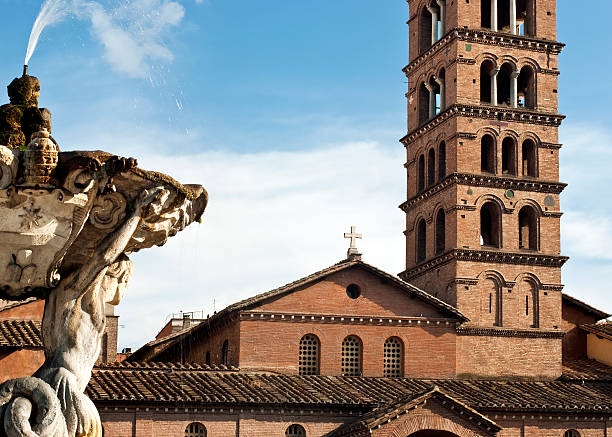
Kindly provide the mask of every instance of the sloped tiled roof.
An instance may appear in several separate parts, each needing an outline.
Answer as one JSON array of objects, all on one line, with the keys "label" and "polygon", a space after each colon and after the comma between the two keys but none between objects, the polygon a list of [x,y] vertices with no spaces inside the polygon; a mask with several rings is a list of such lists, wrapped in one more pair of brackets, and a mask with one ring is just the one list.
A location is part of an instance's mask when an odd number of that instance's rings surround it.
[{"label": "sloped tiled roof", "polygon": [[35,297],[31,297],[21,301],[12,301],[1,299],[0,300],[0,312],[3,311],[14,308],[19,306],[24,305],[37,300],[37,298]]},{"label": "sloped tiled roof", "polygon": [[[358,259],[347,259],[329,267],[275,289],[257,295],[230,305],[201,324],[194,326],[188,331],[184,331],[179,335],[173,337],[173,341],[159,339],[166,344],[153,354],[158,355],[164,351],[169,349],[187,336],[204,329],[212,323],[234,312],[251,309],[271,299],[277,298],[290,293],[299,288],[320,280],[329,275],[354,267],[360,267],[377,276],[396,285],[407,293],[420,299],[437,308],[451,317],[463,322],[470,320],[454,307],[406,282],[395,276],[385,272]],[[148,359],[154,346],[160,345],[153,340],[137,350],[126,360],[133,361]]]},{"label": "sloped tiled roof", "polygon": [[424,392],[415,394],[401,400],[378,407],[360,417],[357,421],[343,425],[335,431],[330,434],[330,437],[353,436],[357,433],[365,435],[371,435],[370,431],[400,418],[403,415],[409,412],[420,405],[427,400],[432,398],[437,399],[463,415],[466,420],[473,420],[480,427],[493,436],[502,429],[501,427],[487,417],[443,392],[437,385],[428,389]]},{"label": "sloped tiled roof", "polygon": [[547,382],[521,381],[459,380],[425,380],[401,378],[342,377],[328,376],[299,376],[212,370],[205,370],[204,366],[159,365],[159,368],[149,363],[100,367],[94,370],[86,393],[96,402],[175,403],[253,405],[287,405],[319,407],[364,407],[373,408],[415,395],[437,386],[448,395],[475,410],[612,413],[612,383],[596,381],[583,382],[553,381]]},{"label": "sloped tiled roof", "polygon": [[599,320],[606,319],[612,315],[593,307],[590,305],[576,298],[566,294],[562,293],[563,300],[578,307],[595,316]]},{"label": "sloped tiled roof", "polygon": [[6,348],[43,347],[40,333],[40,322],[31,320],[14,320],[0,320],[0,347]]},{"label": "sloped tiled roof", "polygon": [[580,328],[587,332],[592,333],[612,341],[612,322],[605,322],[603,323],[591,324],[581,325]]},{"label": "sloped tiled roof", "polygon": [[561,378],[562,380],[571,381],[595,380],[612,382],[612,367],[594,360],[584,360],[563,361],[563,374]]}]

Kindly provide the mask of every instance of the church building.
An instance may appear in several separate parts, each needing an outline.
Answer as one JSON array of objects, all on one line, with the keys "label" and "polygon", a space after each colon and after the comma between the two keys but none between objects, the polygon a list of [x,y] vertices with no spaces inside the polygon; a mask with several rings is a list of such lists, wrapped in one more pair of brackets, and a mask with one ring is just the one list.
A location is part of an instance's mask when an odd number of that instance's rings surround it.
[{"label": "church building", "polygon": [[[610,315],[564,293],[560,271],[568,258],[562,255],[560,241],[560,195],[566,185],[559,181],[559,128],[564,116],[558,113],[558,57],[565,45],[557,41],[556,0],[409,0],[410,60],[403,70],[407,78],[407,134],[400,140],[406,149],[407,194],[400,208],[405,215],[406,269],[395,276],[364,262],[356,246],[356,229],[344,235],[352,241],[346,259],[293,282],[242,301],[196,323],[173,323],[119,364],[111,356],[116,344],[117,317],[112,318],[104,354],[86,390],[100,412],[106,437],[366,437],[607,437],[612,436],[612,323],[604,321]],[[19,362],[32,346],[24,340],[19,347],[1,339],[6,329],[19,330],[14,320],[4,329],[0,319],[0,368]],[[34,339],[37,327],[33,316],[29,336]]]}]

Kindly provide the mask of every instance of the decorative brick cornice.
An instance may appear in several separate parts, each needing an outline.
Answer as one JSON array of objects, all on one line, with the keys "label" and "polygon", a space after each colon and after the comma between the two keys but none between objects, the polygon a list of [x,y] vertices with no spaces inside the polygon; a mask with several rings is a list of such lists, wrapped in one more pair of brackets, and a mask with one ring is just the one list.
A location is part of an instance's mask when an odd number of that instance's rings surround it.
[{"label": "decorative brick cornice", "polygon": [[529,329],[522,329],[498,327],[489,327],[467,326],[464,325],[457,327],[457,335],[464,336],[485,336],[504,337],[527,338],[546,338],[561,339],[565,335],[565,331],[557,330]]},{"label": "decorative brick cornice", "polygon": [[[517,191],[526,191],[553,194],[560,194],[568,184],[557,182],[544,181],[536,179],[522,179],[511,177],[506,177],[491,175],[463,173],[452,173],[435,185],[402,203],[399,207],[405,212],[422,201],[453,185],[464,185],[494,188]],[[471,209],[471,205],[457,205],[456,209]],[[549,211],[549,215],[554,216],[555,213]]]},{"label": "decorative brick cornice", "polygon": [[526,49],[531,51],[555,54],[559,54],[565,45],[559,42],[518,35],[514,35],[491,31],[486,29],[476,30],[460,28],[456,28],[451,30],[437,42],[407,65],[402,71],[407,75],[426,61],[445,46],[456,39],[467,42],[500,46],[500,47]]},{"label": "decorative brick cornice", "polygon": [[405,317],[389,316],[385,317],[377,316],[363,316],[332,314],[314,314],[292,313],[270,312],[246,311],[240,313],[240,321],[256,321],[294,323],[323,324],[359,325],[404,327],[417,326],[454,326],[458,323],[456,319],[427,317]]},{"label": "decorative brick cornice", "polygon": [[400,140],[406,147],[420,137],[452,117],[457,116],[495,120],[501,122],[513,122],[528,123],[555,127],[559,127],[565,116],[557,113],[547,113],[531,109],[517,108],[502,106],[474,105],[467,104],[454,104],[421,126],[415,129],[410,132]]},{"label": "decorative brick cornice", "polygon": [[562,148],[562,144],[555,143],[541,142],[539,145],[540,148],[550,149],[554,149],[558,150]]},{"label": "decorative brick cornice", "polygon": [[423,274],[444,264],[454,261],[463,261],[489,263],[503,264],[526,265],[560,268],[569,258],[565,256],[544,254],[533,252],[514,252],[501,250],[485,249],[453,249],[443,254],[423,262],[397,275],[407,282]]}]

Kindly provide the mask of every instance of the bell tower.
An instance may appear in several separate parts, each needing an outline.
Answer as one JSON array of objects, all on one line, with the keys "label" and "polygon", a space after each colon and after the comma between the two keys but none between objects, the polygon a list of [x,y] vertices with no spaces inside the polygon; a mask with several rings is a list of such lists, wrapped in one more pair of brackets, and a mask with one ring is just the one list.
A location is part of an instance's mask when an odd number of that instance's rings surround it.
[{"label": "bell tower", "polygon": [[559,156],[558,129],[564,117],[558,113],[558,57],[564,45],[556,41],[556,0],[409,0],[410,63],[403,69],[408,79],[408,133],[401,140],[407,151],[407,200],[400,206],[406,215],[406,270],[399,276],[463,311],[475,328],[536,335],[540,332],[557,330],[561,320],[561,267],[567,259],[560,253],[560,194],[566,185],[559,182]]}]

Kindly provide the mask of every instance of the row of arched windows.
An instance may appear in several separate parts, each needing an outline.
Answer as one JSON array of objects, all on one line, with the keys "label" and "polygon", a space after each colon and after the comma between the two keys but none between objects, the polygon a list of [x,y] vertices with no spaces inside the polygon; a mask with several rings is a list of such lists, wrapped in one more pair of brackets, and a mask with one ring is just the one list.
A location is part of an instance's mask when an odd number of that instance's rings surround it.
[{"label": "row of arched windows", "polygon": [[[535,36],[536,32],[535,20],[536,12],[536,0],[481,0],[481,27],[495,31],[518,35],[524,35]],[[420,12],[419,21],[419,54],[423,53],[444,36],[448,29],[446,17],[447,13],[447,0],[429,0]]]},{"label": "row of arched windows", "polygon": [[474,321],[482,325],[495,326],[504,326],[516,328],[539,328],[539,288],[537,281],[529,277],[523,278],[506,293],[503,289],[508,285],[499,274],[490,273],[478,283],[481,302],[481,311],[473,314]]},{"label": "row of arched windows", "polygon": [[[197,422],[193,422],[188,425],[185,430],[185,437],[207,437],[207,432],[205,426],[201,423]],[[285,431],[285,437],[306,437],[306,432],[304,427],[298,424],[291,424]]]},{"label": "row of arched windows", "polygon": [[519,71],[514,63],[507,61],[498,67],[493,60],[488,59],[483,61],[480,67],[480,101],[494,106],[501,105],[524,108],[536,108],[537,104],[536,99],[536,75],[533,67],[529,65],[524,65]]},{"label": "row of arched windows", "polygon": [[[484,247],[497,248],[502,248],[502,214],[500,206],[496,202],[488,201],[480,207],[480,245]],[[539,214],[533,206],[525,205],[519,210],[517,227],[518,231],[519,249],[539,251]],[[434,224],[434,255],[440,255],[445,251],[446,245],[446,219],[444,210],[440,208],[435,215]],[[425,219],[421,217],[416,226],[416,245],[415,250],[417,263],[427,260],[427,227]]]},{"label": "row of arched windows", "polygon": [[427,187],[432,186],[446,177],[446,144],[443,140],[437,147],[437,162],[436,159],[436,150],[433,146],[427,153],[427,161],[424,154],[420,155],[417,162],[417,178],[418,192],[422,191]]},{"label": "row of arched windows", "polygon": [[[537,164],[537,147],[535,141],[529,138],[523,141],[520,148],[520,155],[517,142],[515,138],[511,136],[506,136],[501,143],[501,174],[506,175],[533,177],[537,177],[538,173]],[[484,134],[481,139],[481,171],[485,173],[498,174],[498,169],[497,156],[498,158],[496,138],[489,134]]]},{"label": "row of arched windows", "polygon": [[517,35],[528,35],[533,36],[536,34],[535,23],[535,14],[536,0],[481,0],[481,27],[489,29]]},{"label": "row of arched windows", "polygon": [[[342,340],[341,351],[341,374],[344,376],[361,376],[363,371],[363,343],[359,337],[355,335],[349,335]],[[320,374],[321,343],[318,337],[313,334],[307,334],[301,338],[299,346],[299,356],[298,358],[300,375],[316,375]],[[401,339],[394,337],[390,337],[384,342],[383,353],[383,375],[386,377],[401,377],[403,374],[403,365],[404,345]]]}]

